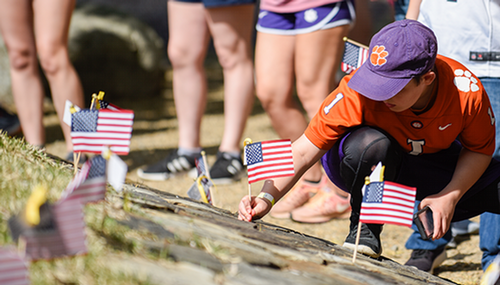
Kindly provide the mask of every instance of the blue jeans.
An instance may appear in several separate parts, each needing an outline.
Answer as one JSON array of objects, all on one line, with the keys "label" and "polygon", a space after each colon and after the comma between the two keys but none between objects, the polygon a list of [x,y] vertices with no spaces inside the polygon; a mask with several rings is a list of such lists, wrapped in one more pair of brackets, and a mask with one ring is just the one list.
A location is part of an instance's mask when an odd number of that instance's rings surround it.
[{"label": "blue jeans", "polygon": [[[483,252],[482,261],[482,267],[485,271],[487,267],[500,252],[500,215],[487,212],[480,215],[480,247]],[[443,247],[451,240],[452,237],[450,229],[443,238],[434,241],[430,240],[426,241],[422,239],[415,225],[411,226],[414,231],[407,241],[405,245],[407,249],[421,249],[432,250]],[[489,97],[492,108],[496,118],[500,118],[500,78],[480,78],[481,81]],[[496,149],[493,157],[500,160],[500,121],[497,119],[496,126]]]},{"label": "blue jeans", "polygon": [[[482,261],[482,267],[484,271],[497,255],[500,254],[500,215],[486,212],[480,216],[480,247],[483,252]],[[496,123],[496,149],[493,157],[500,160],[500,120],[498,120],[500,117],[500,78],[494,78],[491,77],[487,78],[479,78],[488,94],[493,111],[497,120]]]},{"label": "blue jeans", "polygon": [[396,0],[398,1],[394,1],[395,19],[396,21],[405,19],[408,8],[408,5],[410,0]]}]

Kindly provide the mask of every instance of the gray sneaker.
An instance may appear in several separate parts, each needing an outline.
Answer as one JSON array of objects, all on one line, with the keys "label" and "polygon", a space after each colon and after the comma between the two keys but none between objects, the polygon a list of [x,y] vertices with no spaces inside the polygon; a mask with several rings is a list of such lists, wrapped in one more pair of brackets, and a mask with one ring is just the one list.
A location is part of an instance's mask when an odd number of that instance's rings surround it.
[{"label": "gray sneaker", "polygon": [[433,274],[435,268],[439,266],[443,262],[446,260],[446,251],[444,247],[433,250],[427,250],[419,249],[413,250],[410,259],[404,265],[414,267],[420,270],[425,271],[431,274]]},{"label": "gray sneaker", "polygon": [[139,177],[146,180],[161,181],[167,180],[173,176],[183,173],[196,171],[195,162],[197,158],[201,157],[201,155],[193,156],[179,155],[177,148],[165,158],[154,164],[138,169],[137,173]]}]

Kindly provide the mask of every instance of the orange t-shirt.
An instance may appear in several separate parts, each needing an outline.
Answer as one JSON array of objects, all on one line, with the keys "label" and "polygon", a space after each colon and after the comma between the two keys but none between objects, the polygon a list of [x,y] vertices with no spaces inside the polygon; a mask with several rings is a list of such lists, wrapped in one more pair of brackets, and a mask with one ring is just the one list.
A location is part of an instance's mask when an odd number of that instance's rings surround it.
[{"label": "orange t-shirt", "polygon": [[415,155],[433,153],[449,148],[452,142],[458,138],[464,147],[472,151],[489,155],[493,154],[495,147],[495,121],[488,97],[479,80],[463,65],[451,59],[438,55],[436,62],[436,70],[438,82],[436,98],[432,106],[425,112],[417,115],[409,109],[402,112],[393,112],[384,103],[368,99],[346,86],[352,75],[344,77],[338,87],[326,98],[318,112],[311,121],[305,133],[308,139],[320,149],[327,150],[351,128],[362,125],[377,127],[383,129],[395,139],[406,152]]}]

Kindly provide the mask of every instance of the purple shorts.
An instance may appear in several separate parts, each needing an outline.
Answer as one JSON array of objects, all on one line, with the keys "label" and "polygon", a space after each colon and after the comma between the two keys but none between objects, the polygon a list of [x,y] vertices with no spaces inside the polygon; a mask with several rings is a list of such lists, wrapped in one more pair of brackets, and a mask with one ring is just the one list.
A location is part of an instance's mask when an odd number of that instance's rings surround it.
[{"label": "purple shorts", "polygon": [[260,10],[258,20],[256,27],[257,31],[270,34],[287,35],[294,35],[308,33],[318,30],[333,28],[339,26],[351,24],[355,18],[355,12],[352,0],[346,0],[344,1],[330,4],[293,13],[277,13],[265,10]]}]

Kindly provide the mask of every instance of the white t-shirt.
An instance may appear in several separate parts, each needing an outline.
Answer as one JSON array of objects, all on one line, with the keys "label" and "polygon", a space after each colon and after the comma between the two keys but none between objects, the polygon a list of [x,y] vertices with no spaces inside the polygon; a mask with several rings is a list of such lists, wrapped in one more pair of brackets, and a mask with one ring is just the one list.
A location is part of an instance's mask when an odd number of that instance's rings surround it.
[{"label": "white t-shirt", "polygon": [[458,0],[454,1],[444,0],[422,0],[418,21],[426,25],[433,30],[438,40],[438,53],[454,59],[465,65],[478,77],[500,77],[500,61],[470,61],[470,52],[498,52],[500,55],[500,0]]}]

